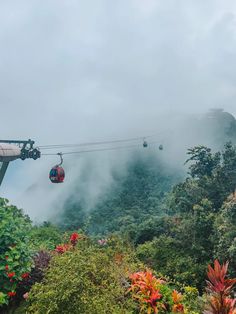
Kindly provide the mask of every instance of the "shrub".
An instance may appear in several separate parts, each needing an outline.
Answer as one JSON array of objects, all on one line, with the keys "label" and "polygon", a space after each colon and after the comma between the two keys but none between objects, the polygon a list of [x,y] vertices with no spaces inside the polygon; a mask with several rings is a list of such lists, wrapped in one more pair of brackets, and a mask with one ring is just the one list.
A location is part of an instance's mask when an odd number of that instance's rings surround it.
[{"label": "shrub", "polygon": [[55,314],[60,313],[87,313],[91,314],[104,313],[137,313],[136,303],[126,294],[129,284],[129,274],[142,267],[136,260],[131,249],[125,247],[119,240],[114,238],[108,239],[106,245],[93,244],[91,240],[81,237],[76,246],[72,246],[67,250],[63,252],[55,252],[44,280],[40,283],[36,283],[32,288],[29,294],[27,313],[51,313]]},{"label": "shrub", "polygon": [[172,285],[165,279],[159,279],[153,274],[151,270],[144,271],[138,272],[130,275],[131,282],[131,286],[129,290],[133,299],[134,299],[139,303],[140,313],[145,313],[149,314],[156,313],[177,313],[190,314],[199,313],[198,294],[197,289],[189,287],[184,287],[184,293],[182,294],[172,287]]},{"label": "shrub", "polygon": [[55,226],[50,223],[46,222],[45,222],[41,225],[37,226],[33,226],[30,233],[30,244],[32,248],[34,251],[45,250],[50,250],[54,249],[56,245],[57,245],[62,241],[63,235],[61,231]]},{"label": "shrub", "polygon": [[32,263],[31,252],[29,248],[29,234],[31,227],[30,219],[26,216],[18,209],[14,206],[9,205],[7,199],[0,199],[0,305],[8,304],[9,300],[14,299],[16,295],[16,289],[18,285],[23,279],[27,277],[30,271]]},{"label": "shrub", "polygon": [[228,267],[228,263],[224,264],[221,266],[217,260],[215,260],[213,269],[209,264],[207,274],[208,278],[206,291],[208,295],[208,303],[204,312],[204,314],[236,314],[236,299],[230,297],[233,291],[233,287],[236,283],[236,279],[228,279],[226,278]]},{"label": "shrub", "polygon": [[33,266],[28,276],[23,278],[23,279],[17,290],[18,299],[19,301],[26,297],[25,296],[25,295],[36,282],[41,282],[49,265],[51,259],[51,255],[49,252],[45,251],[39,251],[38,253],[34,255],[33,260]]}]

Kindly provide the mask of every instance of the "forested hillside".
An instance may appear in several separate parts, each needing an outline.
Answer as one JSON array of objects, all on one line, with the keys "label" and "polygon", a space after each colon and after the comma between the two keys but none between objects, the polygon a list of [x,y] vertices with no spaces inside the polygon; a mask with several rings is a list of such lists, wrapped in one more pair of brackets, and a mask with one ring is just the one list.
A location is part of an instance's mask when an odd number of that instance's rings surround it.
[{"label": "forested hillside", "polygon": [[[63,228],[72,230],[79,227],[94,236],[107,236],[115,232],[125,237],[137,247],[137,253],[140,259],[157,271],[176,279],[184,283],[193,284],[202,290],[204,284],[206,265],[215,257],[230,260],[235,258],[233,242],[235,233],[232,220],[230,224],[231,228],[228,233],[218,231],[226,224],[225,220],[229,219],[230,212],[235,208],[235,202],[234,193],[236,185],[236,148],[228,142],[222,152],[212,152],[210,148],[203,146],[198,146],[188,150],[188,163],[189,169],[187,177],[180,183],[174,184],[176,181],[180,181],[180,177],[174,176],[161,171],[162,168],[151,159],[147,160],[138,160],[129,167],[129,172],[126,177],[119,181],[119,185],[112,187],[103,200],[96,207],[93,211],[86,214],[75,204],[68,206],[63,222]],[[227,243],[228,247],[222,248],[223,243]]]},{"label": "forested hillside", "polygon": [[[226,217],[225,208],[234,208],[234,192],[236,185],[236,156],[235,147],[231,143],[235,141],[236,135],[236,122],[233,116],[220,110],[213,110],[199,120],[195,119],[192,125],[193,138],[196,142],[196,131],[201,130],[199,138],[208,143],[212,143],[213,149],[202,144],[186,150],[186,156],[179,167],[174,167],[163,160],[159,151],[135,152],[132,159],[128,164],[126,173],[119,176],[115,171],[113,183],[95,206],[88,211],[83,208],[83,204],[74,200],[73,195],[68,198],[64,205],[64,212],[58,224],[66,230],[71,229],[81,228],[88,234],[95,236],[107,236],[115,232],[125,237],[136,246],[139,258],[156,270],[179,281],[197,286],[200,290],[203,289],[206,265],[216,257],[229,260],[233,259],[234,245],[229,242],[234,240],[233,224],[231,222],[232,230],[225,234],[219,231],[226,224],[221,221]],[[186,164],[185,173],[182,165]],[[223,249],[223,243],[228,246]],[[75,186],[75,193],[79,193]],[[225,254],[221,253],[225,248]]]},{"label": "forested hillside", "polygon": [[[163,215],[163,202],[165,197],[175,182],[180,181],[181,173],[170,173],[152,151],[147,157],[140,154],[134,154],[132,161],[128,164],[126,173],[121,175],[114,173],[113,183],[102,196],[93,208],[88,211],[83,210],[83,204],[75,201],[73,196],[67,200],[64,206],[64,213],[62,218],[59,223],[62,226],[67,229],[80,227],[85,228],[91,234],[106,234],[110,232],[127,230],[128,227],[136,229],[138,225],[142,224],[145,220],[150,218],[154,219],[159,216]],[[75,192],[79,193],[79,190]]]}]

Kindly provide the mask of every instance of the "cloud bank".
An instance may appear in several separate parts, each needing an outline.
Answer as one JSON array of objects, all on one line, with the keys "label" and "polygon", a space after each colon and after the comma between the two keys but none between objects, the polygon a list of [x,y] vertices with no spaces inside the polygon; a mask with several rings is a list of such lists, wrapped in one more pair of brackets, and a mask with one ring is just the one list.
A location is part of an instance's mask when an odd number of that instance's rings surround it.
[{"label": "cloud bank", "polygon": [[[235,115],[236,79],[236,65],[235,61],[236,49],[236,3],[232,0],[221,1],[215,0],[186,1],[182,0],[123,0],[115,2],[108,0],[95,1],[91,0],[50,0],[46,1],[34,0],[11,0],[0,3],[0,79],[1,139],[33,139],[40,145],[51,143],[71,143],[143,135],[157,129],[170,116],[203,112],[213,107],[222,107]],[[14,162],[10,167],[1,190],[2,194],[21,206],[28,208],[24,192],[34,184],[40,182],[49,193],[38,207],[48,207],[46,199],[54,198],[64,193],[62,187],[53,192],[47,177],[49,168],[58,161],[53,157],[36,161]]]}]

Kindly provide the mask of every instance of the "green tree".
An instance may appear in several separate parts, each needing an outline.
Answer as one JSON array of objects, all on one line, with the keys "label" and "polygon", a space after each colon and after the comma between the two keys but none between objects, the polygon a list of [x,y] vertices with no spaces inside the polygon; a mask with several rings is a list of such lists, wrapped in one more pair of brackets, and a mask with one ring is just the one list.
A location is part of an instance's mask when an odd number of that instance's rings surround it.
[{"label": "green tree", "polygon": [[191,156],[187,159],[186,163],[190,162],[194,162],[190,165],[189,169],[189,173],[193,179],[194,178],[200,179],[205,176],[212,176],[215,169],[219,166],[220,162],[220,153],[218,152],[214,154],[212,153],[210,148],[203,146],[196,146],[196,147],[189,149],[187,154]]},{"label": "green tree", "polygon": [[215,258],[218,258],[222,262],[230,261],[230,266],[229,271],[232,276],[236,276],[236,199],[234,194],[232,194],[223,205],[219,215],[217,216],[215,224],[215,241],[216,245],[214,250]]}]

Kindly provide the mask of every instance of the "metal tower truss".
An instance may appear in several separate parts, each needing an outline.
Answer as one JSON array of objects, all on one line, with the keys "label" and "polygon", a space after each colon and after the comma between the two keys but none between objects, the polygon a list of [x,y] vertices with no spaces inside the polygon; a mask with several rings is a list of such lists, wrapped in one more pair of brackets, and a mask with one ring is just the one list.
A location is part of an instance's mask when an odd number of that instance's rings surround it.
[{"label": "metal tower truss", "polygon": [[[6,173],[8,166],[10,162],[16,159],[23,159],[21,160],[29,159],[33,159],[35,160],[41,157],[41,154],[38,148],[34,148],[34,146],[35,142],[29,139],[30,140],[0,140],[0,187]],[[17,148],[18,153],[14,152],[14,147]],[[9,146],[4,146],[4,144],[8,145]]]}]

